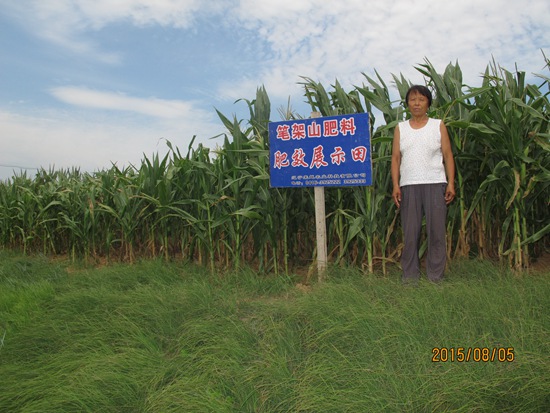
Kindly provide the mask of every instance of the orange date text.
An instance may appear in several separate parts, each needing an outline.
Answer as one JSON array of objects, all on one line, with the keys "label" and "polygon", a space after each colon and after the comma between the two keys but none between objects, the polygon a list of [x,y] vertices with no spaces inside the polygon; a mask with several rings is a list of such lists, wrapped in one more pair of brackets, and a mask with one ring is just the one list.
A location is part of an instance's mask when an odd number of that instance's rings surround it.
[{"label": "orange date text", "polygon": [[513,362],[515,359],[514,347],[434,347],[432,350],[432,362],[485,362]]}]

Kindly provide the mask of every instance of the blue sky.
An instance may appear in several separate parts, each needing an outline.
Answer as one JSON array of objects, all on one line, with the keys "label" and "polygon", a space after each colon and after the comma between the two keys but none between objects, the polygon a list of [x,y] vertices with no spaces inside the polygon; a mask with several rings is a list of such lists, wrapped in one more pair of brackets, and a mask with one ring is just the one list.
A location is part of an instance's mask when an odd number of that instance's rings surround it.
[{"label": "blue sky", "polygon": [[510,71],[516,66],[536,82],[533,72],[547,75],[541,49],[550,57],[550,3],[546,0],[483,0],[440,1],[416,0],[342,0],[338,1],[286,0],[0,0],[0,179],[5,179],[23,168],[67,168],[75,166],[87,172],[107,168],[114,162],[121,167],[139,163],[143,156],[166,152],[166,138],[184,152],[193,137],[213,149],[222,139],[209,139],[225,131],[214,110],[246,120],[247,108],[239,99],[254,99],[256,87],[265,85],[272,102],[272,121],[280,120],[276,109],[291,100],[292,107],[303,116],[310,114],[299,83],[302,75],[320,81],[327,87],[337,79],[347,88],[363,82],[362,72],[373,76],[375,68],[389,85],[393,74],[401,73],[413,82],[422,83],[422,76],[413,68],[428,58],[441,72],[449,62],[460,62],[466,84],[473,86],[480,84],[480,75],[492,59]]}]

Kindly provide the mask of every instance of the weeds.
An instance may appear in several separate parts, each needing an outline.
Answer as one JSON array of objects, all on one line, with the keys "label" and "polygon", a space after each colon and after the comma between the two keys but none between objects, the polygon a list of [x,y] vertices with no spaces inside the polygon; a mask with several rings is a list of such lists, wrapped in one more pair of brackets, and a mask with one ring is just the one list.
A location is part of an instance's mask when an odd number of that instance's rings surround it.
[{"label": "weeds", "polygon": [[[16,272],[21,256],[0,252],[0,317],[3,327],[0,357],[0,411],[55,412],[93,411],[112,412],[245,412],[482,411],[546,412],[549,405],[550,369],[550,322],[549,318],[550,274],[546,272],[534,277],[520,277],[482,261],[455,261],[444,284],[436,286],[424,281],[416,288],[403,288],[396,272],[386,276],[361,274],[356,269],[330,268],[326,282],[303,287],[300,277],[266,277],[247,270],[224,275],[211,273],[206,268],[159,260],[95,268],[68,269],[67,263],[53,263],[43,258],[25,258],[26,271]],[[514,362],[432,362],[432,347],[515,348]]]}]

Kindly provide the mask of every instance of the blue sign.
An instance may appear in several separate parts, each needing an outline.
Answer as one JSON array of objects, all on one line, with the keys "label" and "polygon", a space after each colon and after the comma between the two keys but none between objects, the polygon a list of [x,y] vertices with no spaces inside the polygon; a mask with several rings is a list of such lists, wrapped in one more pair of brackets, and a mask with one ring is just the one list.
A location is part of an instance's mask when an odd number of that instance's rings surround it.
[{"label": "blue sign", "polygon": [[367,186],[372,184],[372,163],[370,139],[369,117],[367,113],[362,113],[269,123],[270,161],[270,187],[348,186]]}]

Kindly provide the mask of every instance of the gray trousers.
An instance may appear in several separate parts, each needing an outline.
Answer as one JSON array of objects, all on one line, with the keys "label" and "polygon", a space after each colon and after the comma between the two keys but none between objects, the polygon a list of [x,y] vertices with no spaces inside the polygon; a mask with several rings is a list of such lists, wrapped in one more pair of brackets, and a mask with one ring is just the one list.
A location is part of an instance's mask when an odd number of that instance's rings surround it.
[{"label": "gray trousers", "polygon": [[426,219],[427,247],[426,267],[427,277],[432,281],[438,281],[442,279],[446,263],[446,214],[447,210],[445,199],[446,182],[436,184],[429,184],[409,185],[401,187],[401,193],[402,197],[400,211],[404,237],[404,247],[401,259],[404,281],[417,281],[420,276],[419,252],[423,215]]}]

